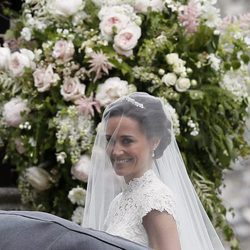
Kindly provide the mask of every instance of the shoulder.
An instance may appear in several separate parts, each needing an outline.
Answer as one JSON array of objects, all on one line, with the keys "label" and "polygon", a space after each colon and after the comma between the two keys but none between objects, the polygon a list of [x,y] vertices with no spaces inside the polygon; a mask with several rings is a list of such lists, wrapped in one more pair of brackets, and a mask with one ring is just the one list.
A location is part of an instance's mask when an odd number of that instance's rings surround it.
[{"label": "shoulder", "polygon": [[146,215],[153,210],[155,210],[161,212],[166,212],[171,215],[175,218],[176,203],[174,194],[172,190],[158,179],[156,179],[143,189],[141,197],[142,197],[140,204],[141,210],[141,216],[142,218]]}]

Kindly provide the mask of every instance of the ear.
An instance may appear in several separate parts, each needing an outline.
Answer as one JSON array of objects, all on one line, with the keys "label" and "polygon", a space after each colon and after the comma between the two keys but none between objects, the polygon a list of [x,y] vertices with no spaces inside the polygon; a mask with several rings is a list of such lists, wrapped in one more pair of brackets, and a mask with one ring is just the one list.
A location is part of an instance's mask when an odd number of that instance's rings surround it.
[{"label": "ear", "polygon": [[155,137],[151,139],[151,144],[152,150],[154,150],[159,146],[161,139],[157,137]]}]

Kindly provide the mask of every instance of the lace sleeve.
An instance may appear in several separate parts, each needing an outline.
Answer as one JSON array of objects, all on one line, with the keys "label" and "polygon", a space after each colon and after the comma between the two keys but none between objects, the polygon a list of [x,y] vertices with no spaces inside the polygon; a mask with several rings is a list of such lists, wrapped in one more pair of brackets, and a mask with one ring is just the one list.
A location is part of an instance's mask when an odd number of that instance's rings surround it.
[{"label": "lace sleeve", "polygon": [[143,194],[143,197],[141,207],[140,215],[141,223],[144,216],[146,216],[150,211],[155,210],[162,212],[166,212],[172,216],[175,220],[176,221],[175,209],[176,205],[173,193],[171,191],[164,188],[158,188],[160,189],[147,190],[147,192]]}]

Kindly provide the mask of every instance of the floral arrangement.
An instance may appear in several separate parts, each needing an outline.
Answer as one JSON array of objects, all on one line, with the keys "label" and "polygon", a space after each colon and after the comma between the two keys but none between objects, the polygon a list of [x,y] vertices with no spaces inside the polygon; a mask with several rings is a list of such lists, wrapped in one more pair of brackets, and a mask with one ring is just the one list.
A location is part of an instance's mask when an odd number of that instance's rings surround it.
[{"label": "floral arrangement", "polygon": [[229,168],[231,161],[249,152],[249,148],[243,138],[244,127],[248,104],[247,87],[250,81],[247,68],[249,62],[250,42],[250,15],[221,19],[219,9],[215,8],[216,0],[99,0],[26,0],[23,4],[22,12],[19,18],[13,21],[11,29],[6,33],[4,45],[0,49],[0,93],[1,113],[0,142],[5,153],[4,160],[15,166],[19,174],[18,186],[21,192],[23,203],[37,210],[47,211],[80,223],[84,208],[84,200],[90,162],[90,156],[96,129],[100,120],[102,112],[109,103],[133,91],[145,91],[161,98],[171,112],[174,128],[181,151],[190,175],[209,216],[217,227],[221,229],[231,245],[237,248],[232,230],[225,220],[227,212],[217,192],[222,183],[223,170]]}]

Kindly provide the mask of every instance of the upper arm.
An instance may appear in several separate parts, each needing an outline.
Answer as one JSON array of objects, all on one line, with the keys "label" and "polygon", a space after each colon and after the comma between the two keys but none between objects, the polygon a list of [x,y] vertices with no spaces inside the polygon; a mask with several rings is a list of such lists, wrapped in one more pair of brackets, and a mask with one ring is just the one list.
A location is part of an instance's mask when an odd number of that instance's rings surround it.
[{"label": "upper arm", "polygon": [[172,215],[171,215],[166,212],[162,212],[155,210],[151,210],[147,215],[143,217],[143,225],[147,233],[149,241],[150,247],[151,247],[156,250],[179,250],[181,249],[179,239],[176,222]]}]

